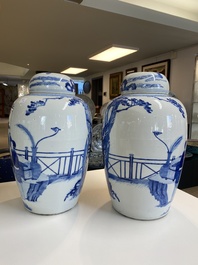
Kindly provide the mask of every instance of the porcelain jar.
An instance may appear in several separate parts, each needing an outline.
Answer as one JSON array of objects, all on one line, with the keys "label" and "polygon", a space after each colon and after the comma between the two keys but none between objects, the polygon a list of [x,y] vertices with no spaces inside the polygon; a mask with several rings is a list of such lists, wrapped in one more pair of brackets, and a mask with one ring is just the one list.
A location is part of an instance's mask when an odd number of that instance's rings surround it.
[{"label": "porcelain jar", "polygon": [[60,74],[50,73],[41,73],[32,77],[29,84],[30,94],[19,98],[15,101],[12,107],[9,118],[9,138],[10,150],[14,174],[26,209],[34,213],[41,214],[57,214],[68,210],[74,207],[78,201],[79,195],[82,187],[86,172],[88,163],[88,153],[91,137],[91,130],[92,122],[90,112],[87,105],[79,98],[75,96],[75,84],[68,76]]},{"label": "porcelain jar", "polygon": [[123,81],[121,87],[121,96],[114,99],[108,104],[103,123],[103,146],[105,169],[106,176],[113,207],[120,213],[124,215],[135,219],[146,220],[157,219],[164,216],[168,213],[172,201],[180,178],[185,154],[187,135],[187,120],[185,108],[179,100],[173,97],[169,96],[169,84],[165,76],[159,73],[149,72],[137,72],[126,76]]}]

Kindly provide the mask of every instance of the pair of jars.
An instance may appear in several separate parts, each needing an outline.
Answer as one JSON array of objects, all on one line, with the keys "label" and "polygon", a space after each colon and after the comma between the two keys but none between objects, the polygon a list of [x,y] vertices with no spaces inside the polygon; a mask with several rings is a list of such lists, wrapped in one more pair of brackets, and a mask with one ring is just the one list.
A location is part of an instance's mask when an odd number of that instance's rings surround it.
[{"label": "pair of jars", "polygon": [[[183,105],[175,98],[169,97],[169,83],[163,74],[140,72],[126,76],[121,87],[121,95],[110,102],[105,112],[103,123],[103,148],[105,172],[113,207],[122,214],[132,218],[146,220],[157,219],[167,214],[180,178],[185,152],[187,133],[186,111]],[[78,200],[86,173],[88,163],[89,147],[91,142],[92,122],[88,106],[79,98],[75,97],[75,89],[74,82],[65,75],[49,73],[43,73],[34,76],[30,81],[30,94],[17,99],[14,103],[9,118],[9,135],[10,149],[14,173],[25,207],[30,211],[40,214],[57,214],[68,210],[74,207]]]}]

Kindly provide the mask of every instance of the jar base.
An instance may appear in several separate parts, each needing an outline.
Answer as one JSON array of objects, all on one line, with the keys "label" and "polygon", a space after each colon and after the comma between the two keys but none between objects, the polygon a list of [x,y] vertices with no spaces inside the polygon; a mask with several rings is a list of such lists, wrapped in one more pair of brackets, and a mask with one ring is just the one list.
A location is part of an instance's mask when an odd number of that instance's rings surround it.
[{"label": "jar base", "polygon": [[169,206],[168,210],[162,213],[154,213],[150,214],[140,213],[136,213],[130,210],[129,210],[119,207],[112,202],[112,206],[115,211],[124,216],[135,220],[148,221],[150,221],[160,219],[164,217],[168,214],[170,208]]},{"label": "jar base", "polygon": [[56,215],[61,214],[70,210],[74,208],[78,202],[78,198],[75,199],[71,201],[69,205],[68,204],[63,207],[52,207],[54,208],[46,207],[41,207],[40,205],[36,206],[37,205],[33,206],[32,202],[31,205],[31,207],[29,203],[23,201],[25,209],[30,212],[34,214],[41,215]]}]

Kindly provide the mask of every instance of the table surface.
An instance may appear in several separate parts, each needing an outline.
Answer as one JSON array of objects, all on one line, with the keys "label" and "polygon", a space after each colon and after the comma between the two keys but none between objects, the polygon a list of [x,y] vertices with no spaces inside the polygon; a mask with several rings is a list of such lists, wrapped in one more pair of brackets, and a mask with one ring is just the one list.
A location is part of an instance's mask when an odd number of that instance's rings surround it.
[{"label": "table surface", "polygon": [[115,265],[119,264],[124,265],[132,264],[137,265],[198,265],[198,199],[180,190],[177,191],[168,215],[160,219],[152,221],[140,221],[131,219],[123,216],[115,211],[112,207],[108,192],[103,168],[100,170],[88,171],[78,204],[72,209],[62,214],[49,216],[36,215],[29,212],[24,208],[15,182],[0,183],[0,264],[5,265],[21,265],[26,264],[31,265],[47,265],[54,264],[59,265],[63,264],[76,265],[80,264],[87,265]]}]

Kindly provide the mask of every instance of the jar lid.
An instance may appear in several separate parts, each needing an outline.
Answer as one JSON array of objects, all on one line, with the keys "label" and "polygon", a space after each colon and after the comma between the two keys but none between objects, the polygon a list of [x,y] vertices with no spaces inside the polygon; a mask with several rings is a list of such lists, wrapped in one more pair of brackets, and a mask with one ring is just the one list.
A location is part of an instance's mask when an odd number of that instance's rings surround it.
[{"label": "jar lid", "polygon": [[169,92],[169,83],[167,79],[163,74],[155,72],[135,72],[137,73],[133,73],[126,76],[125,77],[121,85],[121,93],[124,94],[132,93],[135,94],[168,94]]},{"label": "jar lid", "polygon": [[30,81],[29,84],[30,93],[41,93],[60,94],[75,95],[75,86],[74,82],[71,78],[66,75],[61,74],[57,73],[40,73],[33,76]]}]

